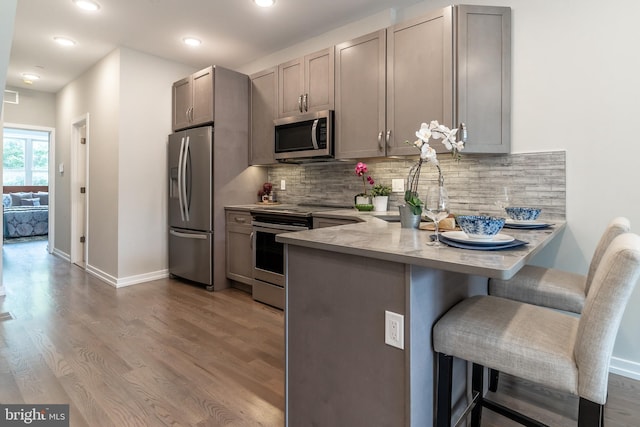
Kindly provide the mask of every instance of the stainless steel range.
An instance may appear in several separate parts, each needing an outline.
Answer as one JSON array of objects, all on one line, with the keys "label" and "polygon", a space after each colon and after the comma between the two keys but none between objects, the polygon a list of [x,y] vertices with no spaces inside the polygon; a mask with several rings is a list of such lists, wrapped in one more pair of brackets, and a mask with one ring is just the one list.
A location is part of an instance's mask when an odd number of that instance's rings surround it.
[{"label": "stainless steel range", "polygon": [[290,205],[283,205],[279,206],[271,206],[257,207],[251,210],[253,231],[252,243],[253,251],[253,276],[255,280],[253,287],[253,299],[283,309],[285,305],[285,286],[284,245],[275,240],[277,234],[289,232],[307,230],[312,228],[312,213],[324,210],[338,209],[336,207],[329,207]]}]

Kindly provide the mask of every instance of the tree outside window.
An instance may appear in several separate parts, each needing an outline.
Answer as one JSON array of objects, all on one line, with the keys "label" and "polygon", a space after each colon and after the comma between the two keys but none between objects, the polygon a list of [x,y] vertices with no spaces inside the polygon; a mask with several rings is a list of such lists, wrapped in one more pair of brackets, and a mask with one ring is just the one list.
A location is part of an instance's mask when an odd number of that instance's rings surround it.
[{"label": "tree outside window", "polygon": [[10,186],[23,186],[27,185],[48,186],[48,162],[49,132],[20,129],[10,128],[4,128],[3,159],[3,185]]}]

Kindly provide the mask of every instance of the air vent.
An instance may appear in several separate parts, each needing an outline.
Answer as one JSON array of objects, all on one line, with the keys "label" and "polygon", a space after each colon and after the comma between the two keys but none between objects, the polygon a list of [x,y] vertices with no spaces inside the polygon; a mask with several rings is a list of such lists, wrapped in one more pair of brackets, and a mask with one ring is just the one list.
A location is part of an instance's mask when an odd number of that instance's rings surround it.
[{"label": "air vent", "polygon": [[16,91],[8,90],[4,90],[4,102],[10,104],[19,104],[19,93]]}]

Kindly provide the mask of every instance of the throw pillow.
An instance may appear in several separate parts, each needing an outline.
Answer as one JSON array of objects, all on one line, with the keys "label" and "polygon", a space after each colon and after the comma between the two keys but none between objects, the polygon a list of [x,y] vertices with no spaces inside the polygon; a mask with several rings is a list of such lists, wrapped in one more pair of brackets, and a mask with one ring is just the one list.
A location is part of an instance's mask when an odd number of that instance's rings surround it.
[{"label": "throw pillow", "polygon": [[24,206],[40,206],[40,199],[38,198],[26,198],[21,200],[21,205]]},{"label": "throw pillow", "polygon": [[11,196],[8,194],[3,194],[3,206],[6,207],[10,207],[11,205]]},{"label": "throw pillow", "polygon": [[22,205],[21,200],[27,198],[32,198],[33,196],[31,192],[18,192],[16,193],[10,193],[12,204],[12,206],[20,206]]},{"label": "throw pillow", "polygon": [[48,205],[48,202],[49,196],[48,192],[43,192],[39,191],[39,192],[33,194],[33,197],[38,197],[40,200],[40,205]]}]

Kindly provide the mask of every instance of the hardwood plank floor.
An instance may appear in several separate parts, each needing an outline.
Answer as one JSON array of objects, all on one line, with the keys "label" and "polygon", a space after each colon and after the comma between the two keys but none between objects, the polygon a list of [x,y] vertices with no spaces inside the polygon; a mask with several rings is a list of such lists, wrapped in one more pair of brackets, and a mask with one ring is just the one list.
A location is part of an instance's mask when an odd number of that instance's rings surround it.
[{"label": "hardwood plank floor", "polygon": [[[284,426],[284,321],[282,312],[254,301],[244,292],[233,289],[212,293],[200,288],[169,279],[142,284],[116,290],[67,262],[46,253],[46,241],[3,246],[3,277],[7,295],[0,299],[0,313],[9,312],[13,319],[0,320],[0,403],[70,403],[71,426],[271,426]],[[506,403],[554,427],[576,426],[578,399],[502,375],[498,391],[493,398]],[[640,425],[640,382],[610,374],[605,420],[607,427],[636,427]],[[485,409],[482,427],[509,427],[516,424]]]}]

